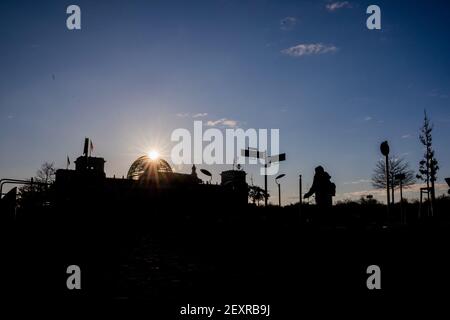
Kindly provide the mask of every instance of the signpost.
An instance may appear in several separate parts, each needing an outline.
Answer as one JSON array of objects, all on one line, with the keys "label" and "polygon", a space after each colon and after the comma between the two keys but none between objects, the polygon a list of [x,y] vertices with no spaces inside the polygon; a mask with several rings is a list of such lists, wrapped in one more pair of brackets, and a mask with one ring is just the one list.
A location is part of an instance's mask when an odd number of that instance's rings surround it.
[{"label": "signpost", "polygon": [[279,182],[277,181],[280,179],[284,177],[285,175],[286,174],[282,174],[278,175],[275,179],[275,181],[278,186],[278,196],[279,200],[278,198],[279,207],[281,207],[281,187]]},{"label": "signpost", "polygon": [[262,151],[258,151],[257,149],[253,148],[247,148],[249,149],[245,149],[241,152],[244,157],[255,158],[261,158],[265,159],[266,157],[266,152]]},{"label": "signpost", "polygon": [[265,151],[260,151],[254,148],[247,148],[249,149],[245,149],[241,150],[241,154],[245,157],[252,158],[258,158],[263,159],[265,160],[264,165],[264,188],[265,192],[264,196],[265,200],[265,206],[267,206],[268,199],[267,194],[267,168],[271,163],[285,161],[286,159],[286,154],[284,153],[276,155],[271,156],[267,156]]}]

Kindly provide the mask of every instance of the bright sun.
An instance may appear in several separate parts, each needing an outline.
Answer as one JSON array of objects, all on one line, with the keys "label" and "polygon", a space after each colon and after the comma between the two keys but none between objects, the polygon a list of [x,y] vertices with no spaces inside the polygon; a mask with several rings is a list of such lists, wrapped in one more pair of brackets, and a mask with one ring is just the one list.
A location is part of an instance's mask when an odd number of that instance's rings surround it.
[{"label": "bright sun", "polygon": [[148,155],[151,160],[155,160],[159,158],[160,155],[158,151],[154,150],[152,150],[148,152]]}]

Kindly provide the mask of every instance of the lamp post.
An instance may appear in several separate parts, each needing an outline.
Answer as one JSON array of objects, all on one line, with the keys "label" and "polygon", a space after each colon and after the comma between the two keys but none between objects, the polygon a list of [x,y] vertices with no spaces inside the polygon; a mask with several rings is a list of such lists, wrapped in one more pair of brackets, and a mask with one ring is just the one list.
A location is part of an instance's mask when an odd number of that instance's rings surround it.
[{"label": "lamp post", "polygon": [[395,176],[395,180],[398,180],[400,184],[400,205],[401,219],[401,223],[406,223],[406,220],[404,216],[403,207],[403,195],[402,191],[403,185],[403,181],[406,177],[405,174],[401,173],[396,175]]},{"label": "lamp post", "polygon": [[299,178],[299,216],[301,220],[301,214],[302,198],[302,176],[300,173]]},{"label": "lamp post", "polygon": [[278,191],[279,201],[279,205],[281,208],[281,190],[280,183],[277,181],[285,176],[285,175],[286,174],[282,174],[278,175],[275,179],[275,181],[278,186]]},{"label": "lamp post", "polygon": [[385,169],[386,182],[387,198],[387,214],[389,215],[390,200],[389,175],[389,159],[388,157],[390,149],[387,141],[385,141],[381,143],[380,148],[381,153],[385,156],[385,162],[386,160]]},{"label": "lamp post", "polygon": [[267,180],[267,158],[264,165],[264,193],[265,191],[264,196],[265,207],[267,207],[268,201]]}]

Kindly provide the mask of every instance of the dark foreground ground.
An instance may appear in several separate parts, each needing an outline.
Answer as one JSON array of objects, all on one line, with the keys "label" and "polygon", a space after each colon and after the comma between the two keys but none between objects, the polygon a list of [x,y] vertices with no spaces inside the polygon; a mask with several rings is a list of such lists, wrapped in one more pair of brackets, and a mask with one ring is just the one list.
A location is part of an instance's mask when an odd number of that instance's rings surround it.
[{"label": "dark foreground ground", "polygon": [[[297,313],[314,302],[324,306],[337,302],[342,308],[351,307],[362,302],[379,306],[394,302],[403,305],[426,299],[449,299],[450,271],[449,247],[450,228],[446,222],[426,221],[407,226],[382,224],[346,225],[334,222],[330,225],[318,225],[301,219],[293,212],[249,207],[228,215],[217,214],[213,215],[195,212],[181,217],[178,212],[168,211],[150,218],[137,215],[127,218],[105,214],[95,218],[89,215],[62,218],[54,213],[39,213],[39,218],[20,218],[8,232],[13,240],[8,276],[17,302],[39,300],[83,303],[87,302],[126,303],[131,301],[146,305],[148,312],[163,312],[170,318],[176,318],[182,305],[271,304],[273,317]],[[66,286],[66,267],[74,264],[81,267],[82,290],[68,290]],[[371,265],[378,265],[381,269],[381,290],[368,290],[366,268]]]}]

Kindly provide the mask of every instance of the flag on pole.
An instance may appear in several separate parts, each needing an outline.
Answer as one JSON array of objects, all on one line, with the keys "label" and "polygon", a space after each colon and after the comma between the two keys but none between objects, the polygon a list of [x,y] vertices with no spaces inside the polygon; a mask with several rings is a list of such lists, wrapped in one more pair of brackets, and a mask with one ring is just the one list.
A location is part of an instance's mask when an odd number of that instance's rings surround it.
[{"label": "flag on pole", "polygon": [[68,155],[67,157],[67,164],[66,168],[67,170],[70,164],[70,160]]},{"label": "flag on pole", "polygon": [[91,139],[90,142],[90,155],[92,155],[92,152],[94,148],[92,141]]},{"label": "flag on pole", "polygon": [[88,147],[89,139],[86,137],[84,142],[83,155],[87,157],[88,155]]}]

